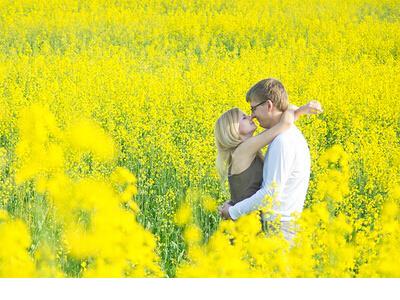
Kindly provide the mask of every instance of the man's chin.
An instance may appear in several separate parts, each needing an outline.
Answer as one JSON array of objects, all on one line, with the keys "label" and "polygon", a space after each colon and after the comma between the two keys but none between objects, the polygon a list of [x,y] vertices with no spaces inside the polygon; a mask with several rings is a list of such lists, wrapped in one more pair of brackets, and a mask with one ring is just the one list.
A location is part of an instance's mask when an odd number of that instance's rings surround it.
[{"label": "man's chin", "polygon": [[259,126],[265,129],[269,129],[269,127],[261,121],[258,119],[257,119]]}]

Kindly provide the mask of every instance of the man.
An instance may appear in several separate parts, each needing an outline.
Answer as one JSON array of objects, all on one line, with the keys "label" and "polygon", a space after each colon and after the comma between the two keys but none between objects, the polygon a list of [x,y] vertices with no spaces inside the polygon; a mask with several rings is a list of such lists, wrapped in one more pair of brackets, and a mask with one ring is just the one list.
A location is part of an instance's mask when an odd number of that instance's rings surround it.
[{"label": "man", "polygon": [[[308,146],[306,141],[300,130],[294,124],[290,129],[277,136],[269,146],[264,160],[263,173],[263,182],[260,190],[250,197],[232,206],[226,203],[223,206],[220,211],[223,218],[236,220],[242,215],[258,209],[265,205],[264,199],[269,197],[273,198],[273,212],[268,218],[265,214],[262,218],[263,222],[263,227],[270,227],[272,221],[280,215],[280,228],[286,239],[290,241],[293,239],[295,232],[289,225],[293,217],[293,213],[300,213],[303,209],[304,203],[309,182],[310,172],[310,155]],[[251,105],[252,117],[257,119],[263,128],[268,129],[279,123],[282,113],[289,107],[288,96],[281,82],[272,78],[262,80],[256,84],[247,92],[246,99]]]}]

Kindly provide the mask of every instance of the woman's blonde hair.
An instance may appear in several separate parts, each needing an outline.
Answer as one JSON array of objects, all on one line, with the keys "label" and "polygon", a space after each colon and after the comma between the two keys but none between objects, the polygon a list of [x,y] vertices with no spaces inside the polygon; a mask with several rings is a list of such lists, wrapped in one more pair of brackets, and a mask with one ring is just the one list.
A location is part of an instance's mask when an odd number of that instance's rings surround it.
[{"label": "woman's blonde hair", "polygon": [[215,141],[217,149],[217,153],[216,166],[222,183],[226,180],[228,175],[228,170],[232,163],[232,153],[242,141],[240,137],[239,130],[239,120],[241,111],[237,108],[232,108],[221,115],[216,122],[214,131],[215,137]]}]

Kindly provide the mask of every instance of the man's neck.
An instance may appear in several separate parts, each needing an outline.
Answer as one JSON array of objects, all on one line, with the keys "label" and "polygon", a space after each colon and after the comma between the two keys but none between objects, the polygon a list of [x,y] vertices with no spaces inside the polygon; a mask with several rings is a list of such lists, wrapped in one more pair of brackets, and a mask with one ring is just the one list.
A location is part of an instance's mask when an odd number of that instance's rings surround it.
[{"label": "man's neck", "polygon": [[270,128],[271,126],[271,128],[280,122],[281,117],[283,113],[283,112],[278,111],[272,116],[272,120]]}]

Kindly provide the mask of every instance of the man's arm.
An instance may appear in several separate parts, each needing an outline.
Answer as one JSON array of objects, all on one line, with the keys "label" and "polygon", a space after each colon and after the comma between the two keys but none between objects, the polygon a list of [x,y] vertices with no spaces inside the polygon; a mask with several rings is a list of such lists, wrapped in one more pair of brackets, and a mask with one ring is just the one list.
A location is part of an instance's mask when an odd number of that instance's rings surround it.
[{"label": "man's arm", "polygon": [[241,201],[235,205],[228,208],[230,217],[235,220],[242,215],[257,209],[264,204],[263,201],[266,196],[273,196],[273,195],[279,199],[281,187],[285,185],[291,170],[291,167],[294,161],[295,154],[293,146],[285,139],[277,138],[270,146],[268,153],[268,159],[264,162],[263,173],[264,178],[262,187],[255,194],[248,198]]}]

